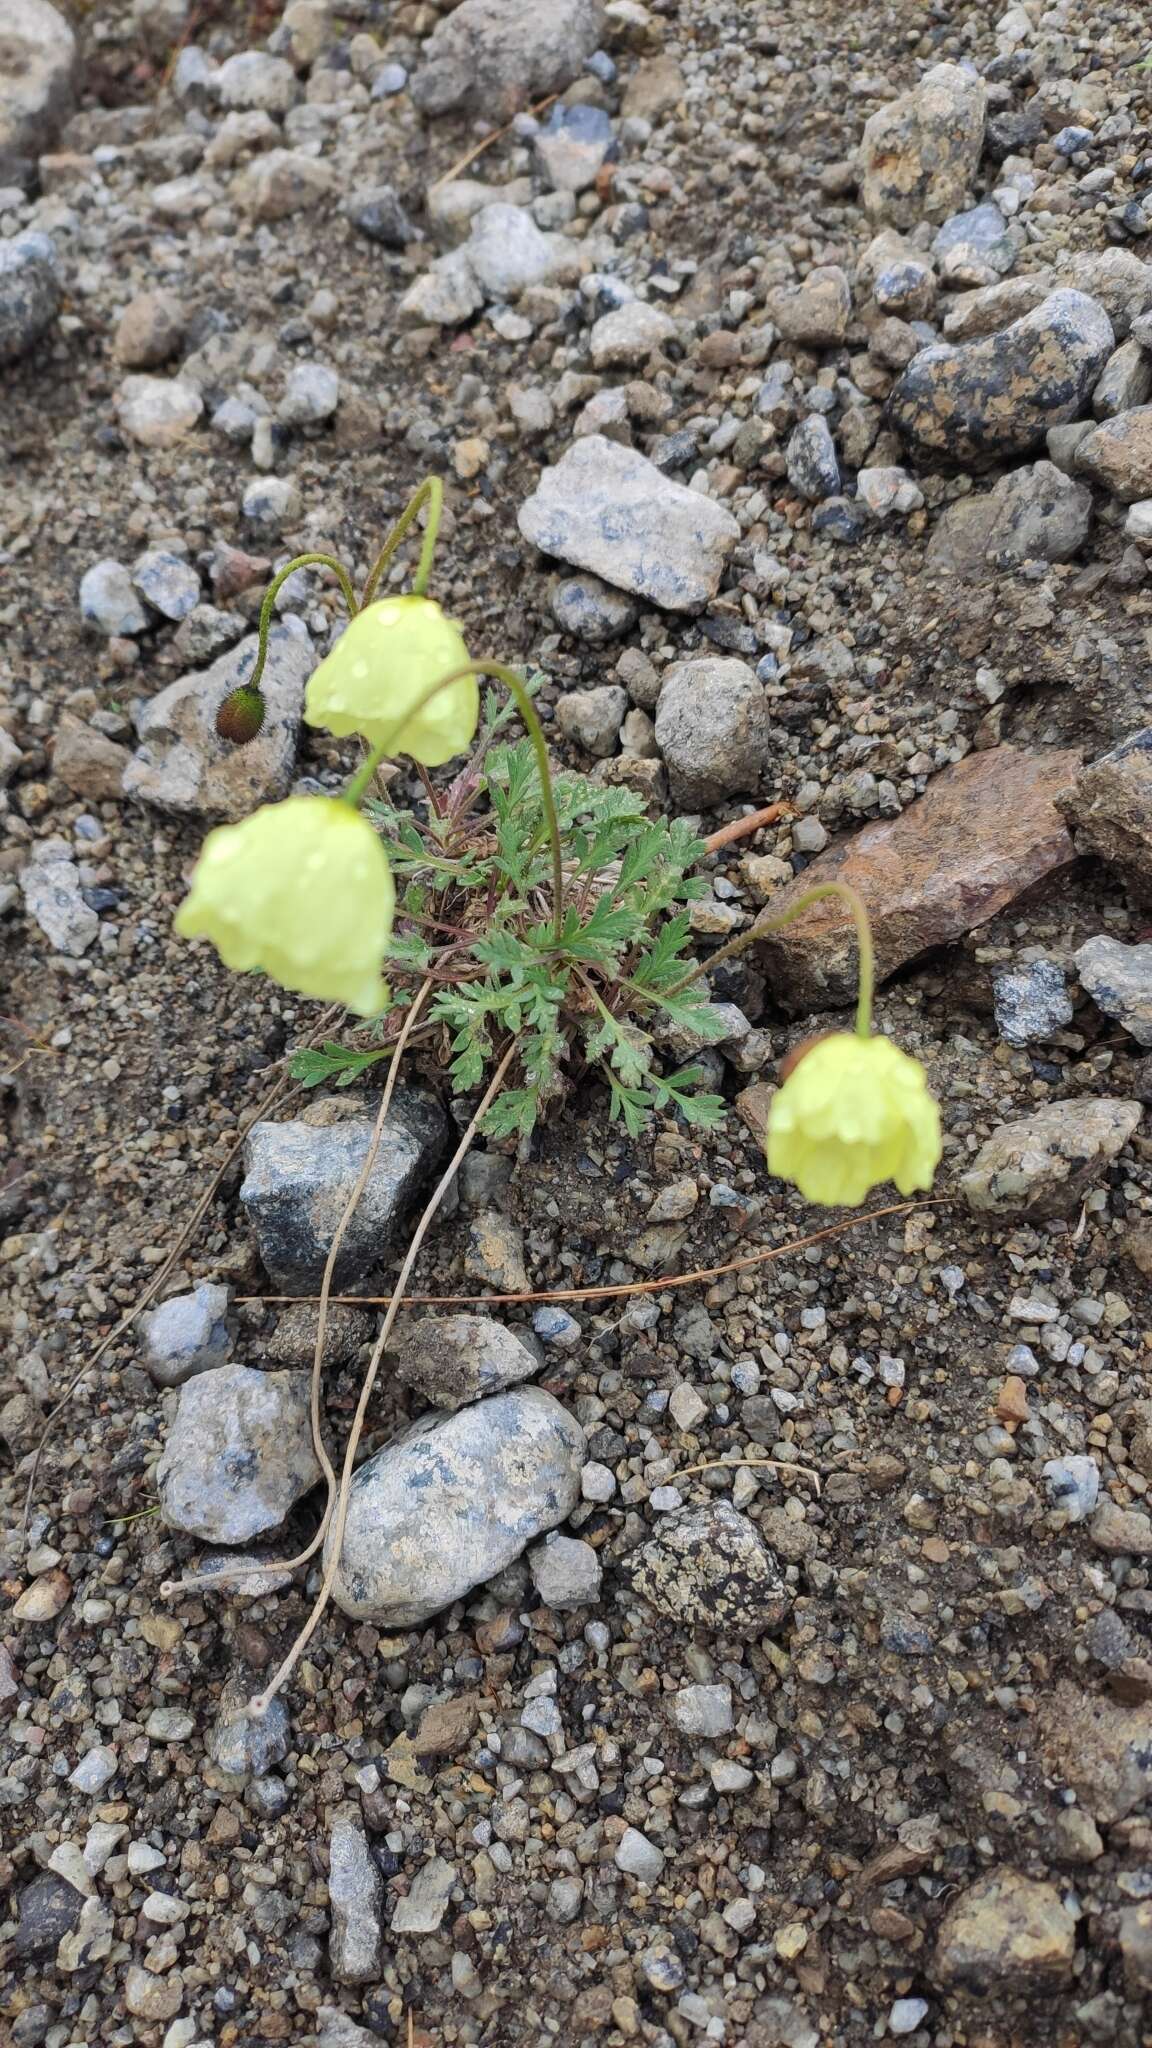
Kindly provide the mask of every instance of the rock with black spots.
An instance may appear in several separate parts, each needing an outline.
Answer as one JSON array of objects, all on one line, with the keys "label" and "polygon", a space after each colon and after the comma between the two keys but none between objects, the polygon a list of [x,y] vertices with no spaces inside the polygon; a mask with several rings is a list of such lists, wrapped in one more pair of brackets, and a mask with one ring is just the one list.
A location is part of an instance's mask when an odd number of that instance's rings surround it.
[{"label": "rock with black spots", "polygon": [[888,409],[891,422],[921,455],[973,466],[1032,451],[1053,425],[1081,417],[1114,346],[1113,329],[1102,307],[1083,293],[1064,289],[1051,293],[1037,308],[987,338],[958,345],[935,343],[915,356],[890,393]]},{"label": "rock with black spots", "polygon": [[[46,234],[30,231],[0,243],[0,363],[11,363],[28,354],[54,323],[62,297],[54,244]],[[0,21],[0,54],[3,49],[4,25]],[[0,104],[0,124],[2,128],[2,108]]]},{"label": "rock with black spots", "polygon": [[724,1500],[664,1518],[653,1535],[634,1553],[630,1562],[632,1590],[662,1615],[684,1628],[702,1627],[721,1634],[764,1633],[780,1628],[791,1608],[791,1598],[779,1564],[750,1520]]}]

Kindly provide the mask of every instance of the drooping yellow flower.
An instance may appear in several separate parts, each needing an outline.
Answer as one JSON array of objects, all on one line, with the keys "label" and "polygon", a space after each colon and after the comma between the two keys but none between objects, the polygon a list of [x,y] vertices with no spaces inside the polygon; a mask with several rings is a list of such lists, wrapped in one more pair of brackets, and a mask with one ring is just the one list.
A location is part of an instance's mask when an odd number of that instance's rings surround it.
[{"label": "drooping yellow flower", "polygon": [[211,939],[225,965],[234,970],[261,970],[288,990],[342,1005],[362,1016],[376,1015],[388,1000],[380,965],[392,929],[395,895],[391,870],[379,836],[361,814],[339,798],[296,796],[258,810],[240,823],[214,829],[205,840],[188,895],[176,914],[175,928],[182,937]]},{"label": "drooping yellow flower", "polygon": [[884,1038],[837,1032],[818,1041],[799,1061],[772,1100],[767,1127],[767,1160],[769,1171],[795,1184],[808,1199],[824,1206],[856,1206],[875,1185],[891,1179],[902,1194],[929,1188],[942,1151],[939,1113],[922,1065]]},{"label": "drooping yellow flower", "polygon": [[314,672],[306,689],[304,720],[337,736],[358,733],[373,747],[408,756],[428,767],[438,766],[468,749],[480,718],[477,680],[472,674],[428,696],[436,681],[467,665],[470,656],[458,628],[432,599],[406,594],[372,603],[352,619],[334,648]]}]

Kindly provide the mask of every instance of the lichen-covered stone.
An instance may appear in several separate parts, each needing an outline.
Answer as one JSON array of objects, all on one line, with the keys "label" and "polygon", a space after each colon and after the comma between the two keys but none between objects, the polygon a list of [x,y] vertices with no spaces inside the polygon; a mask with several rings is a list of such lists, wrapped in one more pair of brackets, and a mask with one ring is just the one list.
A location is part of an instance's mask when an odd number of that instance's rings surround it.
[{"label": "lichen-covered stone", "polygon": [[726,1501],[721,1501],[667,1518],[631,1558],[632,1589],[660,1613],[686,1628],[700,1626],[722,1633],[750,1631],[760,1633],[779,1628],[790,1612],[791,1600],[779,1564],[751,1521]]},{"label": "lichen-covered stone", "polygon": [[861,149],[863,169],[862,199],[869,218],[906,230],[924,220],[941,221],[963,204],[980,163],[988,96],[983,81],[967,68],[946,62],[932,67],[912,90],[880,109],[865,124]]},{"label": "lichen-covered stone", "polygon": [[920,453],[971,465],[1033,450],[1053,425],[1077,419],[1086,408],[1096,382],[1114,346],[1113,328],[1101,306],[1081,292],[1063,289],[1051,293],[1036,309],[986,338],[956,346],[946,343],[933,344],[915,356],[896,384],[887,403],[891,421]]},{"label": "lichen-covered stone", "polygon": [[933,1972],[939,1983],[979,1993],[1041,1991],[1066,1983],[1071,1976],[1075,1952],[1076,1921],[1055,1886],[1031,1879],[1008,1867],[999,1867],[986,1873],[953,1900],[940,1927]]},{"label": "lichen-covered stone", "polygon": [[1068,1215],[1136,1130],[1142,1115],[1141,1103],[1122,1099],[1086,1097],[1050,1103],[1030,1116],[998,1127],[984,1143],[971,1167],[962,1176],[961,1187],[971,1209],[980,1214],[1037,1219]]}]

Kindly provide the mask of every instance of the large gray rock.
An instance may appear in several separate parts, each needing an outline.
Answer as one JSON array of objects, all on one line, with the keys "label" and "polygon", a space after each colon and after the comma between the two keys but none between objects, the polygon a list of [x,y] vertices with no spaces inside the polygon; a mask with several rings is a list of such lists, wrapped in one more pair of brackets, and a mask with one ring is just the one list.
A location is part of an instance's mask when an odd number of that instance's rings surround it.
[{"label": "large gray rock", "polygon": [[599,44],[604,19],[599,0],[536,0],[529,6],[522,0],[466,0],[442,19],[424,46],[423,61],[411,85],[411,96],[422,112],[433,116],[460,107],[482,114],[489,121],[501,122],[535,99],[564,90],[581,72],[585,60]]},{"label": "large gray rock", "polygon": [[[55,320],[61,297],[54,245],[47,235],[33,230],[0,244],[0,363],[14,361],[27,354]],[[3,46],[3,25],[0,21],[0,51]]]},{"label": "large gray rock", "polygon": [[234,1347],[228,1321],[229,1291],[226,1286],[201,1281],[191,1292],[171,1297],[142,1319],[141,1331],[144,1362],[155,1384],[167,1388],[180,1386],[193,1377],[226,1364]]},{"label": "large gray rock", "polygon": [[1082,985],[1102,1012],[1117,1021],[1142,1046],[1152,1046],[1152,943],[1127,945],[1105,935],[1098,935],[1087,941],[1075,954],[1077,972]]},{"label": "large gray rock", "polygon": [[443,1418],[422,1421],[364,1463],[353,1483],[334,1597],[345,1614],[400,1629],[423,1621],[497,1574],[537,1538],[564,1521],[578,1502],[586,1439],[580,1426],[553,1397],[536,1388],[517,1388]]},{"label": "large gray rock", "polygon": [[146,704],[138,724],[140,744],[124,775],[124,793],[168,811],[237,821],[261,804],[286,796],[291,782],[305,686],[317,659],[303,622],[290,613],[273,625],[262,683],[267,709],[261,732],[247,745],[237,746],[216,735],[215,718],[222,701],[251,674],[259,643],[253,634],[218,658],[207,670],[191,672],[168,685]]},{"label": "large gray rock", "polygon": [[655,736],[668,771],[673,803],[684,809],[711,804],[739,792],[757,791],[770,758],[773,726],[770,702],[753,669],[736,658],[709,655],[675,663],[666,671],[656,709]]},{"label": "large gray rock", "polygon": [[778,1561],[750,1520],[726,1501],[720,1501],[663,1519],[654,1535],[632,1555],[631,1570],[633,1589],[662,1615],[685,1627],[701,1626],[719,1633],[763,1633],[780,1627],[790,1610],[791,1600]]},{"label": "large gray rock", "polygon": [[593,433],[574,442],[554,467],[543,470],[536,490],[521,509],[518,521],[522,535],[544,552],[600,576],[611,585],[672,611],[697,611],[716,595],[726,559],[739,537],[739,526],[732,514],[706,496],[674,482],[639,453]]},{"label": "large gray rock", "polygon": [[1009,472],[987,493],[959,499],[946,509],[932,536],[928,551],[928,563],[949,575],[975,581],[1029,559],[1053,562],[1068,562],[1086,542],[1092,521],[1092,492],[1045,459]]},{"label": "large gray rock", "polygon": [[915,356],[894,387],[887,404],[892,423],[923,455],[942,455],[959,465],[1030,452],[1053,425],[1077,419],[1087,407],[1095,384],[1114,346],[1113,329],[1101,305],[1080,292],[1058,289],[1034,310],[989,337],[961,345],[933,344]]},{"label": "large gray rock", "polygon": [[22,180],[30,172],[33,160],[50,147],[73,104],[78,59],[75,38],[66,18],[47,0],[4,0],[0,13],[0,185]]},{"label": "large gray rock", "polygon": [[408,1323],[397,1346],[396,1377],[438,1408],[455,1409],[502,1390],[538,1372],[541,1363],[532,1349],[512,1330],[487,1315],[463,1314],[425,1317]]},{"label": "large gray rock", "polygon": [[979,1214],[1040,1219],[1069,1215],[1133,1134],[1142,1119],[1141,1103],[1122,1099],[1082,1097],[1051,1103],[1027,1117],[998,1127],[984,1143],[972,1165],[961,1179],[961,1187],[971,1209]]},{"label": "large gray rock", "polygon": [[[257,1122],[245,1141],[245,1177],[239,1193],[255,1232],[261,1259],[277,1289],[288,1294],[316,1292],[339,1221],[366,1157],[374,1124],[370,1116],[321,1125],[313,1121]],[[376,1159],[365,1188],[346,1229],[334,1273],[334,1292],[353,1292],[390,1250],[398,1227],[429,1180],[446,1147],[449,1126],[443,1111],[432,1098],[400,1087],[393,1096]]]},{"label": "large gray rock", "polygon": [[914,228],[921,220],[941,221],[961,206],[978,170],[983,144],[987,94],[982,80],[969,70],[948,62],[932,67],[913,89],[877,111],[865,124],[861,148],[863,172],[862,199],[869,218],[903,229]]},{"label": "large gray rock", "polygon": [[156,1474],[161,1516],[167,1526],[215,1544],[241,1543],[280,1526],[295,1503],[319,1481],[322,1472],[312,1442],[309,1408],[309,1376],[303,1373],[263,1372],[236,1365],[192,1378],[181,1390],[177,1410]]}]

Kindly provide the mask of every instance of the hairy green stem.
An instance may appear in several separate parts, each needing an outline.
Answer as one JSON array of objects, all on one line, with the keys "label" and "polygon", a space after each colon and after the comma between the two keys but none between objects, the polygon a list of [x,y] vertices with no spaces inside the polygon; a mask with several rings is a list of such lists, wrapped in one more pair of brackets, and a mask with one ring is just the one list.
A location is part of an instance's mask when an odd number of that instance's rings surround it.
[{"label": "hairy green stem", "polygon": [[327,567],[337,576],[351,618],[356,614],[357,606],[354,589],[345,569],[338,559],[325,553],[310,552],[295,557],[275,575],[267,590],[262,603],[258,629],[259,641],[256,663],[252,674],[243,687],[258,691],[266,662],[275,599],[283,585],[297,570],[313,565]]},{"label": "hairy green stem", "polygon": [[[510,667],[494,661],[480,660],[463,665],[432,684],[406,712],[396,731],[401,731],[440,691],[472,675],[487,675],[501,682],[512,697],[534,748],[551,856],[552,870],[554,943],[559,944],[563,932],[564,880],[561,838],[545,737],[530,697],[519,676]],[[344,790],[344,798],[355,807],[359,805],[380,761],[385,757],[394,741],[387,741],[371,753]]]},{"label": "hairy green stem", "polygon": [[395,552],[426,503],[428,508],[426,524],[417,568],[412,585],[413,593],[422,597],[426,592],[434,555],[443,505],[443,486],[439,477],[429,476],[417,488],[383,544],[365,584],[360,609],[366,608],[374,598],[382,577]]},{"label": "hairy green stem", "polygon": [[737,956],[766,934],[783,928],[815,903],[832,896],[838,897],[847,907],[854,921],[858,940],[859,968],[856,1032],[866,1038],[870,1033],[875,977],[874,953],[870,923],[864,903],[855,889],[842,881],[814,885],[776,918],[760,921],[696,965],[668,990],[662,991],[665,996],[675,996],[694,981],[720,964]]}]

